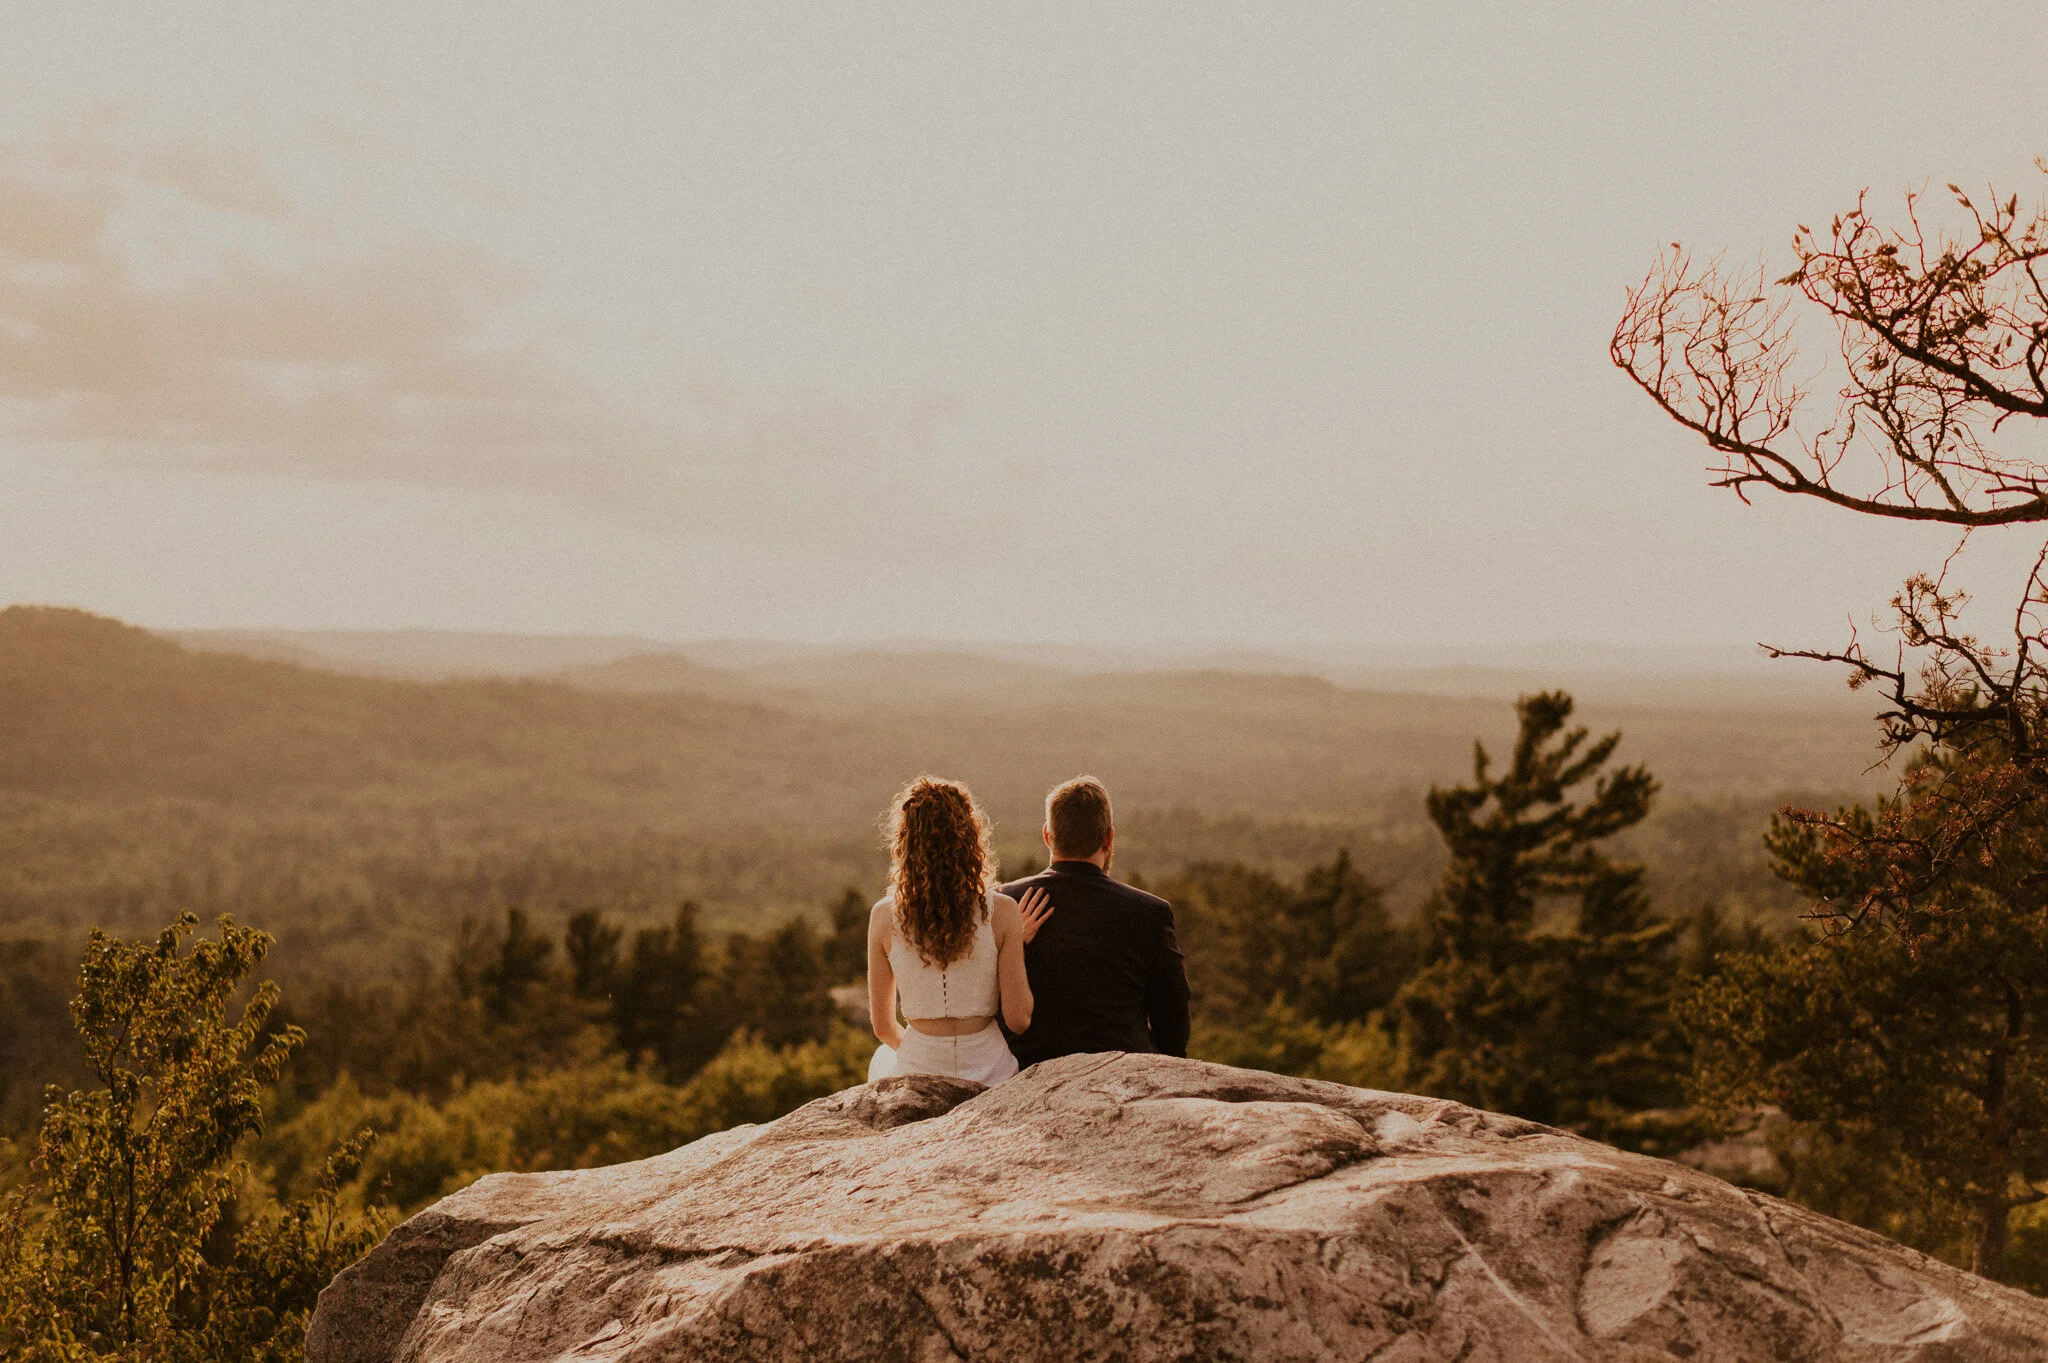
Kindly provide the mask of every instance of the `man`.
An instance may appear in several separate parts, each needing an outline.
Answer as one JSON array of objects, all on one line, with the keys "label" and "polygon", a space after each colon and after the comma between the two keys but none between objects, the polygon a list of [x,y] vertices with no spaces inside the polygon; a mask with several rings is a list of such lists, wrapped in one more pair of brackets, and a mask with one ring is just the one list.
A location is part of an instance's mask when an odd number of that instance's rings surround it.
[{"label": "man", "polygon": [[1075,1053],[1107,1051],[1158,1052],[1184,1057],[1189,1037],[1189,987],[1169,903],[1112,879],[1107,873],[1112,858],[1114,835],[1109,797],[1101,783],[1085,775],[1066,782],[1048,794],[1043,837],[1053,860],[1045,871],[1002,887],[1013,899],[1038,886],[1050,897],[1052,911],[1027,942],[1024,959],[1035,1004],[1030,1030],[1010,1041],[1020,1066]]}]

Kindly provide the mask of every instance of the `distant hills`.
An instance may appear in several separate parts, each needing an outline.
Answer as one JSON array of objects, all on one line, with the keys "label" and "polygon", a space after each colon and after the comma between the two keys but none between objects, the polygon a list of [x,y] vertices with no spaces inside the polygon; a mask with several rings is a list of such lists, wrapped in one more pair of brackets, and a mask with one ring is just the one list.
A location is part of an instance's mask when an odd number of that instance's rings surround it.
[{"label": "distant hills", "polygon": [[351,800],[483,817],[554,819],[569,814],[640,821],[665,804],[702,818],[749,809],[758,817],[808,818],[846,791],[833,788],[824,762],[802,802],[786,801],[786,766],[792,752],[829,756],[840,731],[790,713],[683,692],[599,695],[561,684],[487,679],[425,683],[348,675],[287,661],[204,650],[81,611],[16,607],[0,612],[0,790],[89,799],[181,798],[266,808],[327,807]]},{"label": "distant hills", "polygon": [[1562,685],[1584,701],[1642,707],[1818,710],[1860,716],[1863,704],[1847,694],[1840,675],[1818,664],[1768,660],[1749,647],[1638,648],[1552,644],[1481,649],[1134,647],[900,641],[840,646],[757,640],[662,641],[634,635],[558,635],[418,630],[187,630],[167,634],[190,646],[379,677],[409,679],[556,678],[589,688],[646,691],[673,689],[732,695],[736,687],[809,692],[813,700],[891,703],[913,697],[1007,694],[1048,687],[1060,679],[1103,673],[1229,672],[1253,676],[1314,675],[1350,689],[1497,700]]},{"label": "distant hills", "polygon": [[[650,648],[647,640],[472,635],[160,634],[75,610],[17,607],[0,611],[0,934],[11,924],[152,923],[181,904],[294,921],[300,950],[363,954],[400,927],[414,943],[438,940],[458,916],[512,903],[653,913],[689,894],[726,921],[821,907],[846,885],[879,886],[878,816],[906,778],[927,770],[968,780],[993,812],[1006,858],[1034,849],[1044,790],[1081,771],[1103,777],[1117,798],[1126,868],[1157,875],[1199,858],[1244,859],[1287,871],[1350,846],[1405,906],[1421,895],[1439,856],[1420,809],[1423,790],[1467,775],[1475,737],[1503,750],[1514,729],[1509,697],[1366,689],[1305,672],[1144,668],[1085,670],[1076,659],[944,649]],[[1582,696],[1581,718],[1596,731],[1624,730],[1619,760],[1649,765],[1667,794],[1637,841],[1668,884],[1692,897],[1773,895],[1756,840],[1769,808],[1789,795],[1821,799],[1872,790],[1873,725],[1839,700],[1743,692],[1740,677],[1693,704],[1665,677],[1662,705]]]},{"label": "distant hills", "polygon": [[[960,652],[773,653],[721,668],[675,653],[602,654],[624,642],[401,635],[385,650],[369,636],[305,636],[295,648],[340,647],[362,666],[454,667],[458,662],[536,665],[584,654],[541,677],[419,681],[328,670],[274,656],[287,641],[269,635],[251,642],[259,657],[220,651],[222,635],[170,638],[77,611],[14,606],[0,615],[0,791],[322,805],[346,798],[519,821],[576,817],[668,828],[733,820],[867,825],[904,778],[927,769],[972,780],[1005,818],[1030,817],[1047,785],[1087,768],[1130,804],[1237,814],[1336,815],[1374,806],[1388,794],[1462,776],[1475,736],[1505,741],[1513,725],[1502,699],[1359,690],[1316,676],[1214,670],[1089,672]],[[1648,763],[1672,792],[1691,795],[1861,788],[1872,753],[1869,721],[1841,705],[1763,703],[1746,708],[1583,704],[1587,724],[1625,729],[1624,759]]]},{"label": "distant hills", "polygon": [[665,651],[661,641],[630,636],[552,636],[509,633],[396,629],[368,631],[223,629],[170,631],[164,636],[198,649],[295,663],[364,675],[415,680],[534,677],[567,668],[610,662],[630,655]]}]

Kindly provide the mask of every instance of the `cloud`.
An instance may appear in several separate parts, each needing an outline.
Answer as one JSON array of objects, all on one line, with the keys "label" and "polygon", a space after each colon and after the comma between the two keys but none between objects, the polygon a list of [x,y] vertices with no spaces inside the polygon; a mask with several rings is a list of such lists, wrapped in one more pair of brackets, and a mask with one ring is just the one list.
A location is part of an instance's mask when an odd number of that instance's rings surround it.
[{"label": "cloud", "polygon": [[944,447],[959,404],[943,395],[876,401],[827,392],[761,394],[729,379],[695,376],[632,391],[588,371],[531,305],[531,280],[481,245],[418,229],[370,235],[296,194],[261,148],[76,127],[0,148],[0,430],[26,448],[132,466],[525,494],[621,523],[774,536],[824,533],[858,507],[866,518],[922,519],[949,479]]}]

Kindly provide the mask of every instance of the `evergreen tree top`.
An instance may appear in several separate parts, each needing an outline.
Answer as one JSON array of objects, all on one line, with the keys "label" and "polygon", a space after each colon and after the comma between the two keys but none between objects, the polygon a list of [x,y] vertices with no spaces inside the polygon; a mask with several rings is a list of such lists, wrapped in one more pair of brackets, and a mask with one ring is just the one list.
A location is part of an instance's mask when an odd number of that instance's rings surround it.
[{"label": "evergreen tree top", "polygon": [[[1538,895],[1583,892],[1619,871],[1594,844],[1642,820],[1659,786],[1648,771],[1637,765],[1601,772],[1621,741],[1617,731],[1588,744],[1589,730],[1582,726],[1565,729],[1575,706],[1568,692],[1550,691],[1524,696],[1517,702],[1518,732],[1506,770],[1496,777],[1485,744],[1475,741],[1472,784],[1430,790],[1425,808],[1451,851],[1452,864],[1430,910],[1440,932],[1454,947],[1477,948],[1473,935],[1486,929],[1515,931],[1528,926]],[[1591,799],[1575,802],[1570,792],[1592,779]]]}]

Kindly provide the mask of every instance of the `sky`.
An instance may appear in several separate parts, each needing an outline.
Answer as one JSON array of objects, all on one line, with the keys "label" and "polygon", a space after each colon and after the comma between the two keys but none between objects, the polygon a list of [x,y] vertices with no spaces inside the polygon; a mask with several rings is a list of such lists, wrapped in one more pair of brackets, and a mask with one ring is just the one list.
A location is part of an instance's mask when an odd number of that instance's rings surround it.
[{"label": "sky", "polygon": [[[1787,268],[1792,227],[1948,180],[2039,194],[2048,139],[2048,9],[2000,4],[869,4],[447,4],[19,6],[0,52],[0,600],[75,605],[157,627],[451,628],[654,636],[1416,647],[1571,641],[1645,647],[1833,643],[1952,546],[1944,535],[1710,490],[1706,452],[1655,412],[1606,357],[1623,296],[1669,242]],[[2041,541],[2021,529],[1978,538],[1966,562],[1992,601]]]}]

